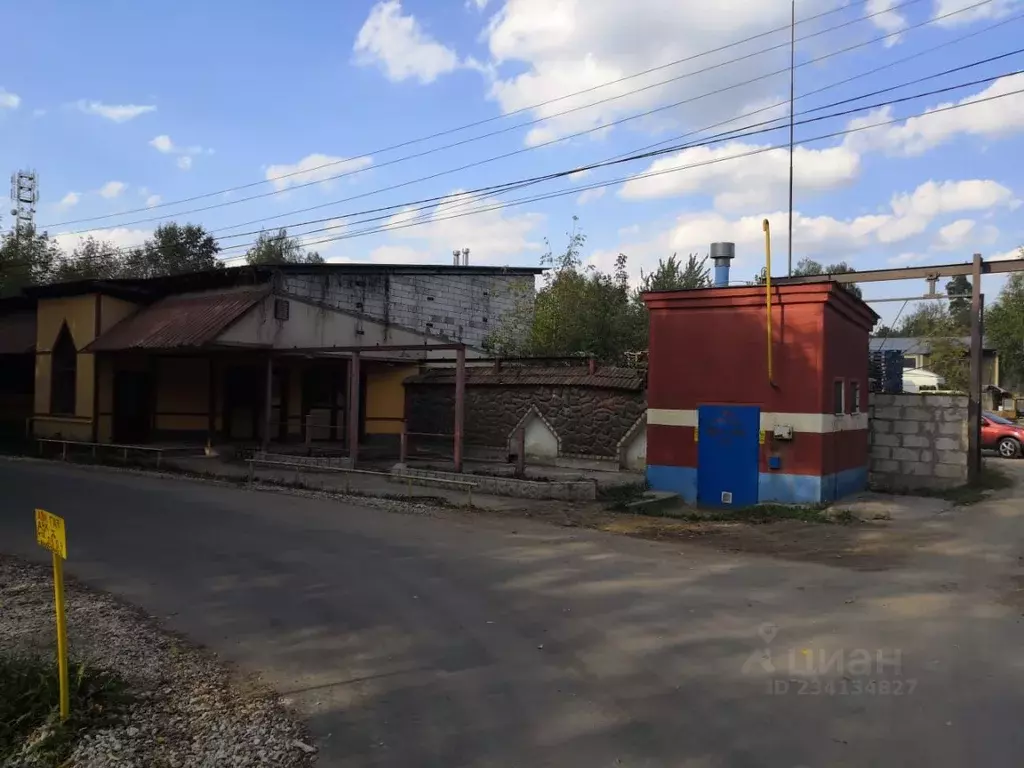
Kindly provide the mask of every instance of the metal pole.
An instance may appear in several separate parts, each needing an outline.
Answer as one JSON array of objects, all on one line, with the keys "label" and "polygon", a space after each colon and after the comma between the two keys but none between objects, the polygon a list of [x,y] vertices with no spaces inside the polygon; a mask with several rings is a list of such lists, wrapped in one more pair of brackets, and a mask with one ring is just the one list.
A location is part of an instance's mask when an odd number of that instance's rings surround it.
[{"label": "metal pole", "polygon": [[773,347],[771,292],[771,245],[770,224],[768,219],[763,219],[763,230],[765,234],[766,264],[765,270],[766,280],[766,319],[767,341],[767,371],[769,384],[774,387],[773,370]]},{"label": "metal pole", "polygon": [[273,359],[269,354],[267,358],[266,373],[265,408],[264,419],[264,432],[262,442],[262,447],[265,454],[269,452],[270,431],[271,425],[272,395]]},{"label": "metal pole", "polygon": [[408,455],[408,444],[407,425],[405,421],[403,421],[401,426],[400,439],[400,455],[399,459],[400,463],[404,465],[407,463]]},{"label": "metal pole", "polygon": [[788,275],[792,275],[793,265],[793,217],[794,195],[794,128],[795,78],[795,0],[791,1],[791,40],[790,95],[789,151],[789,202],[788,239]]},{"label": "metal pole", "polygon": [[982,256],[977,253],[973,255],[972,286],[970,367],[968,418],[968,483],[978,482],[981,470],[980,438],[981,412],[981,394],[983,346],[982,333],[982,297],[981,290]]},{"label": "metal pole", "polygon": [[458,349],[457,351],[455,393],[454,435],[454,472],[463,472],[463,436],[465,401],[465,378],[466,374],[465,361],[465,347]]},{"label": "metal pole", "polygon": [[348,442],[350,467],[355,469],[358,457],[360,398],[360,356],[358,351],[353,351],[350,361],[349,372]]}]

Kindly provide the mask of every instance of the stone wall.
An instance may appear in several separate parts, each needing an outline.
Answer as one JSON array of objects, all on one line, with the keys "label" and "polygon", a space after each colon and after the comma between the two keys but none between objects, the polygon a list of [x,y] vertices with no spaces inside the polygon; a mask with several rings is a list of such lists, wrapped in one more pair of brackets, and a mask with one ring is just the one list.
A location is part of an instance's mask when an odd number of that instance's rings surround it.
[{"label": "stone wall", "polygon": [[966,483],[968,450],[967,429],[967,397],[925,394],[893,395],[871,394],[869,398],[869,427],[871,451],[869,485],[876,490],[906,491],[952,488]]},{"label": "stone wall", "polygon": [[[574,378],[535,371],[518,379],[502,375],[481,375],[490,372],[470,370],[466,388],[465,439],[468,447],[483,446],[506,450],[511,434],[534,408],[559,438],[559,456],[619,461],[620,444],[647,409],[642,372],[619,376],[611,369],[599,370],[594,376],[583,374]],[[406,380],[406,409],[407,427],[410,432],[451,434],[454,416],[454,387],[447,378],[433,378],[428,375]]]},{"label": "stone wall", "polygon": [[340,310],[358,313],[421,333],[426,333],[464,342],[475,348],[481,348],[484,340],[500,323],[503,317],[534,295],[534,278],[532,274],[477,272],[467,266],[465,273],[452,272],[438,273],[388,271],[354,274],[318,272],[284,274],[282,288],[286,293]]}]

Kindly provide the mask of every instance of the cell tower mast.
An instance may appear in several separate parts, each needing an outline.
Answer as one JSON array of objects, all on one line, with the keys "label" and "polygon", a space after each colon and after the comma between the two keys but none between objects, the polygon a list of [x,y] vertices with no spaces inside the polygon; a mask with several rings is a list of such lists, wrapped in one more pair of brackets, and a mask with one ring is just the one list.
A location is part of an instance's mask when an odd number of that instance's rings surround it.
[{"label": "cell tower mast", "polygon": [[11,199],[12,203],[11,214],[14,218],[14,232],[19,233],[30,229],[34,226],[35,205],[39,198],[37,174],[33,171],[16,171],[11,178]]}]

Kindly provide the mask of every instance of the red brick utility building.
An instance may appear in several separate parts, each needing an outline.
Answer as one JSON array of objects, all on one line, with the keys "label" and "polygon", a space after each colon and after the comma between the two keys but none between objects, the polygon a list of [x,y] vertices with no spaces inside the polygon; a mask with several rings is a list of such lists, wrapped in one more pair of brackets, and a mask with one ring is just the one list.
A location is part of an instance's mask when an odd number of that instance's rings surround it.
[{"label": "red brick utility building", "polygon": [[836,283],[771,286],[771,374],[769,368],[767,293],[764,286],[728,286],[728,259],[732,259],[731,244],[714,244],[715,288],[653,292],[643,295],[650,314],[647,474],[651,489],[677,492],[688,502],[716,506],[746,506],[764,502],[813,503],[835,499],[866,488],[869,454],[867,402],[868,388],[869,334],[878,317],[862,300]]}]

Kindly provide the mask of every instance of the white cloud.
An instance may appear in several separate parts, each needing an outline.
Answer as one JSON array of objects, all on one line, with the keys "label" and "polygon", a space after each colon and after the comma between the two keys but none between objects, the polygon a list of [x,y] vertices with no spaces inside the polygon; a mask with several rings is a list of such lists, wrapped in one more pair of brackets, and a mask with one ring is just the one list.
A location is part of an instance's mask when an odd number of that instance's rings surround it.
[{"label": "white cloud", "polygon": [[[456,189],[454,196],[432,210],[424,223],[404,228],[398,227],[421,217],[424,212],[407,210],[397,213],[388,221],[390,241],[370,252],[370,260],[381,263],[396,259],[403,262],[451,264],[453,249],[470,248],[470,264],[506,264],[513,260],[520,262],[540,252],[543,245],[533,234],[545,218],[541,213],[508,213],[502,209],[491,210],[469,216],[459,216],[463,212],[501,203],[499,198],[480,198],[475,195],[464,195]],[[416,246],[394,241],[417,241]]]},{"label": "white cloud", "polygon": [[12,109],[16,109],[20,106],[21,98],[16,94],[7,91],[2,87],[0,87],[0,108]]},{"label": "white cloud", "polygon": [[[265,171],[265,179],[273,182],[275,189],[284,190],[293,185],[317,181],[327,180],[331,177],[364,169],[372,166],[372,158],[368,156],[346,158],[317,153],[306,156],[293,164],[277,164],[267,167]],[[329,187],[330,181],[324,181]]]},{"label": "white cloud", "polygon": [[466,8],[474,8],[478,11],[483,11],[488,4],[489,0],[466,0]]},{"label": "white cloud", "polygon": [[103,185],[98,191],[101,196],[108,199],[114,199],[121,195],[128,186],[126,183],[119,181],[110,181]]},{"label": "white cloud", "polygon": [[64,252],[71,252],[87,239],[91,237],[96,240],[109,243],[118,248],[126,248],[136,246],[141,244],[153,234],[151,230],[140,230],[120,227],[116,228],[91,230],[75,234],[58,234],[53,238]]},{"label": "white cloud", "polygon": [[[879,14],[871,16],[871,22],[885,33],[895,33],[907,26],[907,20],[904,15],[892,9],[897,5],[897,0],[868,0],[865,10],[866,14]],[[902,35],[895,35],[885,40],[885,46],[890,47],[900,42]]]},{"label": "white cloud", "polygon": [[33,118],[39,118],[44,116],[47,114],[47,110],[43,108],[36,108],[31,113]]},{"label": "white cloud", "polygon": [[[848,259],[857,267],[856,258],[865,252],[874,252],[909,241],[925,232],[941,216],[996,206],[1012,207],[1011,191],[993,181],[972,180],[959,182],[926,182],[910,193],[892,197],[889,212],[846,218],[804,215],[798,211],[794,213],[794,252],[798,258],[807,257],[826,262]],[[725,240],[737,243],[737,258],[734,263],[733,279],[747,280],[763,265],[764,243],[762,221],[767,217],[774,226],[776,242],[781,244],[787,215],[783,207],[766,213],[731,218],[715,210],[681,215],[669,229],[648,240],[622,242],[616,248],[595,252],[590,260],[603,269],[611,269],[617,254],[621,251],[629,256],[631,273],[636,274],[639,268],[651,270],[659,259],[671,254],[706,253],[711,242]],[[903,252],[896,263],[911,263],[917,257]],[[994,232],[986,229],[979,237],[988,241]]]},{"label": "white cloud", "polygon": [[149,144],[162,153],[171,153],[174,149],[173,143],[170,137],[166,134],[157,136],[150,141]]},{"label": "white cloud", "polygon": [[77,102],[78,109],[84,113],[99,116],[117,123],[127,122],[143,114],[155,111],[157,107],[150,105],[109,105],[96,101],[88,101],[83,99]]},{"label": "white cloud", "polygon": [[[1001,138],[1024,130],[1024,94],[1005,95],[1024,88],[1024,75],[1014,75],[998,79],[979,93],[960,100],[955,104],[963,105],[979,99],[1001,96],[997,99],[943,112],[934,111],[954,105],[953,101],[938,105],[921,116],[910,118],[903,122],[879,127],[848,136],[846,145],[863,151],[882,150],[892,154],[919,155],[961,135],[988,138]],[[894,116],[891,107],[885,107],[850,122],[849,127],[854,128],[891,120]]]},{"label": "white cloud", "polygon": [[[985,4],[978,4],[976,0],[935,0],[933,18],[960,11],[964,11],[939,21],[939,26],[950,26],[965,25],[979,20],[1001,18],[1007,16],[1020,5],[1019,0],[994,0]],[[978,6],[967,10],[963,10],[973,5]]]},{"label": "white cloud", "polygon": [[353,48],[357,63],[364,65],[379,65],[390,80],[397,82],[413,78],[424,84],[432,82],[439,76],[455,70],[459,65],[458,57],[454,51],[433,39],[412,15],[403,15],[400,0],[384,0],[374,5],[358,34]]},{"label": "white cloud", "polygon": [[989,261],[1001,261],[1017,259],[1024,259],[1024,248],[1017,248],[1007,251],[995,254],[991,256],[985,256],[985,259]]},{"label": "white cloud", "polygon": [[148,142],[150,146],[154,147],[157,151],[163,154],[178,155],[176,162],[177,167],[186,171],[192,168],[194,157],[203,154],[214,154],[213,149],[205,149],[201,146],[196,145],[184,147],[175,144],[169,135],[163,134],[155,137]]},{"label": "white cloud", "polygon": [[150,208],[154,207],[160,203],[162,199],[160,195],[157,194],[147,195],[145,202],[146,207]]},{"label": "white cloud", "polygon": [[63,209],[67,209],[76,206],[81,198],[81,194],[77,192],[72,191],[68,193],[59,201],[58,206]]},{"label": "white cloud", "polygon": [[[782,204],[786,201],[789,175],[789,152],[784,149],[771,150],[733,160],[727,159],[764,148],[740,142],[732,142],[724,145],[691,148],[656,160],[642,173],[657,173],[677,168],[684,169],[677,173],[665,173],[647,178],[634,178],[623,185],[619,195],[626,199],[643,199],[700,194],[714,195],[715,209],[726,211],[757,209]],[[860,173],[860,157],[858,153],[843,145],[819,150],[796,146],[794,153],[794,185],[797,192],[812,193],[838,188],[855,180]]]},{"label": "white cloud", "polygon": [[584,205],[592,201],[599,199],[604,196],[607,187],[597,187],[585,190],[578,196],[577,201],[578,205]]},{"label": "white cloud", "polygon": [[977,223],[971,219],[959,219],[938,229],[938,241],[935,247],[940,250],[952,250],[961,248],[968,244],[973,238]]},{"label": "white cloud", "polygon": [[[789,51],[780,49],[727,65],[728,60],[756,52],[787,37],[761,39],[734,46],[736,40],[790,24],[790,4],[779,1],[757,3],[757,14],[746,0],[719,0],[711,4],[674,0],[508,0],[490,20],[485,36],[494,65],[505,73],[492,84],[489,95],[505,113],[527,108],[550,99],[559,100],[531,111],[534,118],[543,118],[602,99],[623,97],[547,121],[531,129],[525,142],[535,144],[582,130],[599,127],[627,114],[708,93],[712,95],[682,109],[663,113],[659,124],[693,129],[735,116],[743,106],[784,90],[789,82],[785,76],[723,91],[752,76],[786,68]],[[559,98],[677,60],[691,58],[720,46],[727,49],[720,54],[694,58],[678,68],[665,69],[566,99]],[[724,66],[639,93],[625,95],[677,75],[720,64]],[[842,0],[816,0],[815,11],[837,7]],[[626,43],[642,39],[642,46]]]}]

